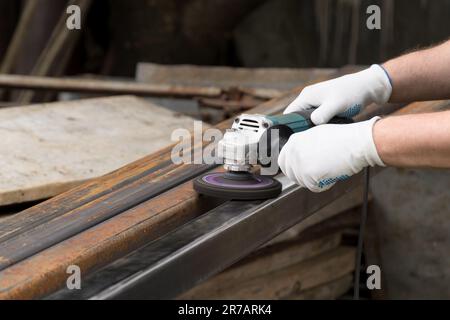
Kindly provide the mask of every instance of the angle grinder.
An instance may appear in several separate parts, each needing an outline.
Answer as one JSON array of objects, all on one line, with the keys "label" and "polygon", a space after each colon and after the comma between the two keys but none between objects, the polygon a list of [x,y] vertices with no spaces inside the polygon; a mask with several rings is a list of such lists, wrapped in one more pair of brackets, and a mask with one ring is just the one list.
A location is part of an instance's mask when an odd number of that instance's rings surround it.
[{"label": "angle grinder", "polygon": [[[268,175],[254,174],[254,167],[258,165],[267,168],[276,165],[276,171],[272,175],[278,174],[277,160],[279,153],[292,134],[304,131],[315,126],[310,119],[313,109],[282,115],[271,116],[256,114],[242,114],[234,120],[232,128],[225,133],[223,138],[218,144],[218,156],[223,159],[225,172],[214,172],[205,174],[194,180],[194,188],[198,193],[219,198],[242,200],[260,200],[278,197],[282,190],[281,183]],[[352,122],[350,118],[336,117],[329,122],[336,124],[344,124]]]}]

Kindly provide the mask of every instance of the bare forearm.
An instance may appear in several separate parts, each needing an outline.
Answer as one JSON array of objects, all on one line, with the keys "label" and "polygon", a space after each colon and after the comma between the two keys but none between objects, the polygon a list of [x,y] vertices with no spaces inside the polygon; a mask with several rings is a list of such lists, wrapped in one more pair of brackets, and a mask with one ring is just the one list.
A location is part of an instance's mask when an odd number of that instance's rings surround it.
[{"label": "bare forearm", "polygon": [[449,99],[450,95],[450,40],[432,48],[410,53],[388,61],[382,65],[391,77],[393,90],[390,100],[392,102],[407,102],[428,100]]},{"label": "bare forearm", "polygon": [[375,144],[380,157],[386,165],[400,167],[423,167],[450,168],[450,111],[443,112],[389,117],[380,120],[374,125],[373,133]]}]

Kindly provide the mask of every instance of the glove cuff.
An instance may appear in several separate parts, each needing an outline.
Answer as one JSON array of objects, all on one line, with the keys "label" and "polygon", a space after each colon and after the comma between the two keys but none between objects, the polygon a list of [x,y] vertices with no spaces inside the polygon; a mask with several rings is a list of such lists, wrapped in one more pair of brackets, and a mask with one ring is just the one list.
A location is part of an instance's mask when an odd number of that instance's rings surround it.
[{"label": "glove cuff", "polygon": [[376,122],[382,118],[378,116],[376,116],[366,122],[367,124],[366,128],[368,129],[367,136],[369,137],[369,141],[367,149],[366,158],[368,165],[373,166],[377,165],[380,166],[384,167],[386,166],[382,160],[379,155],[374,141],[373,134],[373,128]]},{"label": "glove cuff", "polygon": [[381,65],[375,64],[368,69],[371,74],[371,78],[373,79],[372,88],[372,92],[373,100],[378,103],[384,103],[388,102],[391,96],[392,92],[392,86],[390,77],[385,69]]}]

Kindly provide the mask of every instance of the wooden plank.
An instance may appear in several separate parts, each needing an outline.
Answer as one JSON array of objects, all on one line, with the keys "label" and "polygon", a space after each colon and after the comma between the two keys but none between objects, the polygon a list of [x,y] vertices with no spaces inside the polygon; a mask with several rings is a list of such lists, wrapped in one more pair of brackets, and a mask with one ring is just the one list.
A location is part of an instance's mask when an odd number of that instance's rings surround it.
[{"label": "wooden plank", "polygon": [[74,187],[82,182],[108,173],[147,154],[158,150],[171,142],[171,132],[175,129],[184,127],[190,129],[194,126],[191,118],[179,115],[141,99],[129,96],[82,100],[4,109],[0,110],[0,129],[3,138],[0,144],[3,155],[0,160],[0,205],[4,205],[48,198]]},{"label": "wooden plank", "polygon": [[[337,69],[327,69],[323,68],[319,69],[309,68],[298,69],[292,68],[236,68],[217,66],[172,65],[172,66],[149,63],[139,63],[137,67],[136,76],[136,81],[151,84],[166,83],[174,85],[209,86],[215,86],[224,88],[237,87],[252,89],[276,89],[277,92],[290,90],[302,83],[308,82],[321,77],[328,77],[335,73]],[[259,95],[267,94],[270,91],[261,91]]]},{"label": "wooden plank", "polygon": [[284,299],[295,300],[333,300],[339,298],[351,289],[353,285],[353,278],[352,274],[348,274],[343,277],[325,284],[303,291],[289,295]]},{"label": "wooden plank", "polygon": [[232,286],[222,287],[213,287],[206,292],[202,292],[201,296],[195,298],[210,299],[283,299],[303,291],[329,282],[340,278],[351,273],[354,269],[355,249],[348,247],[339,247],[313,258],[268,274],[253,278],[239,283]]},{"label": "wooden plank", "polygon": [[268,250],[259,251],[253,255],[241,261],[228,269],[180,296],[179,299],[202,299],[208,296],[210,292],[217,290],[217,288],[222,288],[238,286],[243,282],[261,276],[271,273],[289,266],[297,264],[335,248],[339,246],[341,239],[341,233],[336,233],[304,243],[299,242],[280,244],[273,246]]}]

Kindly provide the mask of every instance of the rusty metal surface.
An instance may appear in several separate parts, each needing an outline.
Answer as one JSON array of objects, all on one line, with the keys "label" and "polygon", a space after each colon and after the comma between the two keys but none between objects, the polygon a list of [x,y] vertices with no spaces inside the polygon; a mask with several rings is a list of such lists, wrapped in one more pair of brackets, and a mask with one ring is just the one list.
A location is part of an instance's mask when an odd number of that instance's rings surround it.
[{"label": "rusty metal surface", "polygon": [[171,148],[166,148],[161,151],[132,163],[124,167],[104,176],[83,184],[48,201],[39,204],[16,215],[11,219],[4,221],[0,226],[0,241],[3,241],[15,235],[21,234],[56,217],[95,200],[103,196],[149,175],[155,175],[164,173],[170,163],[167,157],[167,153]]},{"label": "rusty metal surface", "polygon": [[166,191],[211,169],[211,166],[201,165],[191,165],[165,174],[164,178],[156,182],[152,176],[147,176],[120,189],[110,193],[91,202],[68,212],[45,223],[38,225],[24,233],[10,233],[0,244],[0,271],[18,262],[51,246],[67,239],[120,213],[133,207]]},{"label": "rusty metal surface", "polygon": [[21,262],[14,265],[0,272],[0,299],[35,299],[46,295],[60,288],[65,282],[67,278],[66,268],[70,265],[75,264],[79,266],[83,275],[117,258],[162,235],[166,232],[186,222],[218,204],[199,200],[192,188],[191,182],[187,182],[159,196],[141,204],[121,214],[113,219],[108,220]]}]

